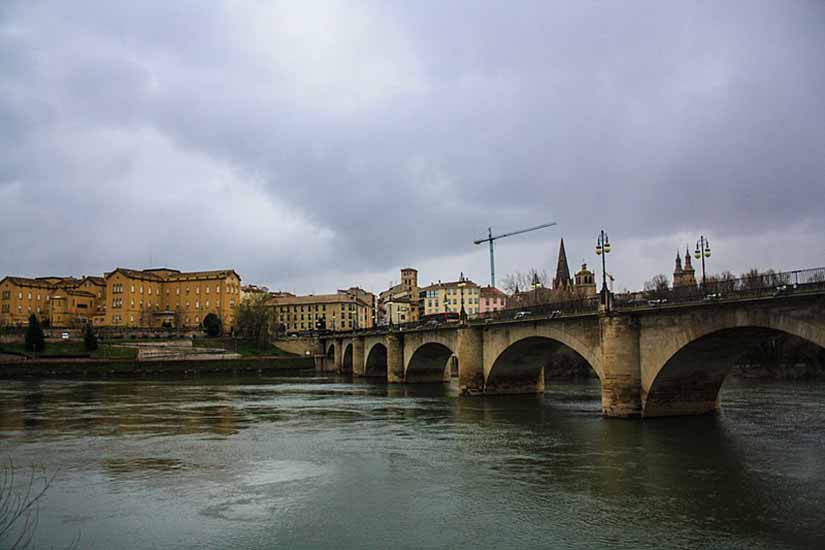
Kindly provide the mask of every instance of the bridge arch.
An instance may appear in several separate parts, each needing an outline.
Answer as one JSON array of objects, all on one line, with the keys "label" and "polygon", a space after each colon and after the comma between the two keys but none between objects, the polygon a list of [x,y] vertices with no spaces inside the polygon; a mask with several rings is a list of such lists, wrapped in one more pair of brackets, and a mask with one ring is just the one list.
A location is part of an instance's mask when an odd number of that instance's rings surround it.
[{"label": "bridge arch", "polygon": [[546,336],[524,336],[511,343],[494,358],[485,378],[485,393],[501,394],[512,393],[539,393],[544,391],[544,377],[545,367],[550,364],[563,353],[574,356],[578,360],[588,365],[602,381],[602,376],[594,356],[583,349],[581,352],[562,340]]},{"label": "bridge arch", "polygon": [[384,344],[379,342],[372,345],[368,351],[366,356],[365,371],[365,377],[382,378],[387,379],[387,370],[388,366],[387,359],[387,348]]},{"label": "bridge arch", "polygon": [[344,350],[342,355],[341,366],[341,372],[347,374],[352,374],[353,370],[353,344],[350,342],[344,345]]},{"label": "bridge arch", "polygon": [[739,315],[732,322],[704,323],[679,338],[671,338],[659,351],[659,359],[650,373],[643,372],[642,389],[643,416],[648,417],[707,414],[718,412],[720,405],[719,392],[725,379],[737,362],[757,344],[777,335],[789,335],[796,336],[809,343],[825,349],[825,331],[817,330],[808,322],[780,317],[764,317],[752,318],[746,315]]},{"label": "bridge arch", "polygon": [[439,342],[426,342],[415,349],[406,365],[405,374],[405,381],[409,383],[437,383],[448,382],[450,378],[450,370],[451,358],[454,354],[453,350],[443,343]]},{"label": "bridge arch", "polygon": [[334,342],[328,342],[326,351],[325,356],[328,359],[334,359],[335,353],[335,346]]}]

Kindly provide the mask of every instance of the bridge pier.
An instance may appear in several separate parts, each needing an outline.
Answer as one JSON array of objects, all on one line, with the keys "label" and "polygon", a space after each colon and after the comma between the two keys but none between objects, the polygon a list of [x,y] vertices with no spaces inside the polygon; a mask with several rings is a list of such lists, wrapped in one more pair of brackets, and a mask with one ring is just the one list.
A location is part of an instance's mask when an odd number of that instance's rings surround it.
[{"label": "bridge pier", "polygon": [[481,328],[468,327],[458,330],[458,370],[460,391],[462,395],[477,395],[483,393],[484,389],[483,354],[483,336]]},{"label": "bridge pier", "polygon": [[637,418],[642,416],[640,346],[640,327],[638,321],[634,316],[604,316],[600,318],[603,377],[602,381],[602,408],[604,417]]},{"label": "bridge pier", "polygon": [[343,340],[339,338],[334,340],[334,346],[333,367],[333,371],[339,374],[343,372]]},{"label": "bridge pier", "polygon": [[388,383],[404,383],[403,339],[401,334],[389,332],[385,339],[387,351],[387,379]]},{"label": "bridge pier", "polygon": [[353,364],[353,377],[364,377],[366,372],[364,351],[365,353],[365,342],[363,337],[356,337],[353,338],[353,354],[352,358]]}]

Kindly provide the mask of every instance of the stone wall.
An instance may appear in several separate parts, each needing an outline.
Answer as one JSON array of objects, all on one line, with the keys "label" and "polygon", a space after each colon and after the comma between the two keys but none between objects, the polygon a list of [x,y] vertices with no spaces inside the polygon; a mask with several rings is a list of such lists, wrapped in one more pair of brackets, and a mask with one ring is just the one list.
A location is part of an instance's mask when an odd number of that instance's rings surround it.
[{"label": "stone wall", "polygon": [[321,341],[318,338],[310,337],[308,338],[277,338],[272,341],[273,345],[282,351],[296,355],[305,356],[313,356],[317,354],[323,354],[323,349]]}]

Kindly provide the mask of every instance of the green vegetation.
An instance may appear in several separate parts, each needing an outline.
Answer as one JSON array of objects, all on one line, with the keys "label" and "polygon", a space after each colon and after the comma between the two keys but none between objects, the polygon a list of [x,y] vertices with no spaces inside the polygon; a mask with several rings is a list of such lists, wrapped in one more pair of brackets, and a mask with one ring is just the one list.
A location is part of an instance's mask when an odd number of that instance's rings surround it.
[{"label": "green vegetation", "polygon": [[208,337],[215,338],[221,336],[223,333],[223,327],[222,320],[215,314],[210,312],[205,318],[203,322],[203,326],[205,330]]},{"label": "green vegetation", "polygon": [[268,345],[272,332],[274,321],[274,316],[273,309],[268,303],[269,294],[261,294],[250,297],[237,306],[237,322],[238,332],[243,338],[256,342],[262,346]]},{"label": "green vegetation", "polygon": [[31,314],[28,323],[28,327],[25,334],[25,350],[29,352],[42,353],[45,348],[45,339],[44,334],[36,315]]},{"label": "green vegetation", "polygon": [[93,352],[97,350],[99,346],[97,337],[90,322],[86,327],[84,333],[84,344],[86,351]]},{"label": "green vegetation", "polygon": [[[87,351],[86,346],[84,342],[55,342],[49,344],[48,348],[37,356],[43,358],[72,356],[73,357],[88,357],[98,359],[133,359],[137,357],[137,350],[133,348],[127,348],[105,344],[99,345],[97,349],[93,351]],[[21,354],[30,355],[26,348],[26,344],[16,343],[0,345],[0,352],[7,352],[15,354]]]}]

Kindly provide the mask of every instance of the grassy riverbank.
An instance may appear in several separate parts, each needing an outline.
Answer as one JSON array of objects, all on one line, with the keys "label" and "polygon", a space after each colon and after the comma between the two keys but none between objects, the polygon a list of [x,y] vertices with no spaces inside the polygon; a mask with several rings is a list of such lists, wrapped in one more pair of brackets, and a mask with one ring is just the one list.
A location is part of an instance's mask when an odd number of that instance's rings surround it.
[{"label": "grassy riverbank", "polygon": [[97,350],[88,352],[82,342],[47,342],[45,350],[41,353],[35,354],[26,351],[23,343],[10,343],[0,345],[0,353],[7,353],[17,355],[24,355],[30,358],[41,358],[46,359],[51,358],[74,357],[98,359],[135,359],[137,355],[137,350],[133,348],[123,347],[117,345],[101,344]]},{"label": "grassy riverbank", "polygon": [[45,378],[71,378],[150,377],[185,378],[208,375],[260,374],[269,372],[300,371],[314,368],[313,358],[292,356],[266,357],[258,356],[232,359],[194,359],[172,360],[138,361],[132,359],[98,358],[41,358],[0,364],[0,379]]}]

